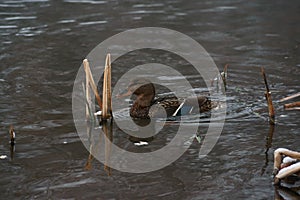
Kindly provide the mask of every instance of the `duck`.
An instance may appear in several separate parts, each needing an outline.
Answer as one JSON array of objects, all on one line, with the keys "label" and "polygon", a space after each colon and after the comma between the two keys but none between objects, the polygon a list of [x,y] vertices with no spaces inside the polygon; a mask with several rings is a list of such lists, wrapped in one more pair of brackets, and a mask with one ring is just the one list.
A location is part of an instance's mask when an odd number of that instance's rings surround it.
[{"label": "duck", "polygon": [[172,96],[156,97],[156,93],[154,84],[148,80],[143,78],[139,78],[130,82],[126,90],[122,93],[117,95],[118,98],[135,95],[135,97],[132,105],[130,109],[130,117],[137,119],[148,119],[152,117],[157,118],[163,117],[180,116],[190,114],[195,114],[200,111],[200,113],[207,112],[217,106],[213,103],[208,96],[197,96],[197,101],[192,97],[185,99],[177,98],[176,96]]}]

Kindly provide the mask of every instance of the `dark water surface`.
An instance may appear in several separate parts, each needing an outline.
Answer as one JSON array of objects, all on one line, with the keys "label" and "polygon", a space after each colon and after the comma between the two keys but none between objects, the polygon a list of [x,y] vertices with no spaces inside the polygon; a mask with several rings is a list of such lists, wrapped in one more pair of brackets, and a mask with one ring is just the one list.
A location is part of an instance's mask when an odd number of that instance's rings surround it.
[{"label": "dark water surface", "polygon": [[[0,155],[7,155],[8,158],[0,160],[0,199],[20,198],[55,199],[159,199],[274,199],[275,189],[272,185],[273,150],[279,147],[287,147],[299,151],[300,113],[296,111],[284,111],[279,99],[299,91],[300,59],[300,2],[295,0],[287,1],[181,1],[175,0],[142,2],[135,0],[126,1],[68,0],[0,0],[0,31],[1,39],[0,52]],[[73,121],[71,99],[74,79],[83,59],[98,43],[115,34],[128,29],[147,26],[163,27],[179,31],[197,40],[210,53],[220,70],[229,63],[227,99],[228,107],[227,119],[221,136],[217,144],[210,154],[202,159],[198,159],[199,145],[196,140],[182,157],[172,164],[158,171],[142,174],[131,174],[113,170],[109,177],[100,162],[94,160],[90,171],[84,168],[89,155],[78,136]],[[265,66],[276,109],[277,121],[270,150],[266,153],[266,138],[269,132],[269,126],[267,120],[267,109],[263,93],[264,87],[260,73],[260,66]],[[17,135],[17,143],[13,160],[10,159],[9,136],[7,132],[10,124],[14,124]],[[129,148],[134,145],[115,127],[115,139]],[[152,145],[163,145],[164,140],[161,135]],[[115,74],[122,72],[121,65],[119,69],[113,69]],[[176,128],[171,126],[169,132]],[[128,65],[134,64],[129,60]]]}]

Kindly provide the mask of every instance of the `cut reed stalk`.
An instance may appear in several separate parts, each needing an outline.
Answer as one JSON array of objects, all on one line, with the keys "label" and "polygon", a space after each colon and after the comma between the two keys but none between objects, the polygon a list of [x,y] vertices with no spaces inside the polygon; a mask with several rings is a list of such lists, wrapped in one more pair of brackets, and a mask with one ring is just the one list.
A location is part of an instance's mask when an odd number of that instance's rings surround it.
[{"label": "cut reed stalk", "polygon": [[90,87],[91,87],[96,98],[98,104],[101,110],[102,110],[102,102],[98,92],[97,87],[92,76],[92,74],[90,68],[89,63],[87,59],[84,59],[83,62],[85,72],[88,77]]},{"label": "cut reed stalk", "polygon": [[266,99],[268,104],[269,118],[269,123],[272,125],[276,124],[275,123],[275,114],[274,107],[272,102],[271,93],[269,89],[269,88],[266,77],[265,72],[263,67],[262,66],[261,71],[264,81],[266,89],[265,96]]},{"label": "cut reed stalk", "polygon": [[280,165],[282,161],[282,157],[285,156],[299,160],[300,160],[300,153],[295,151],[290,150],[285,148],[279,148],[275,150],[274,155],[274,168],[280,168]]},{"label": "cut reed stalk", "polygon": [[300,163],[296,163],[296,164],[291,165],[279,171],[279,172],[276,176],[276,178],[281,179],[285,178],[296,173],[300,172]]},{"label": "cut reed stalk", "polygon": [[106,59],[104,72],[103,85],[103,102],[102,119],[105,120],[106,120],[112,117],[111,110],[112,112],[112,105],[111,100],[112,102],[111,95],[111,67],[110,58],[110,54],[107,54]]},{"label": "cut reed stalk", "polygon": [[[297,163],[287,167],[280,170],[283,156],[287,156],[293,159],[299,160],[300,158],[300,153],[295,151],[292,151],[288,149],[282,148],[278,148],[280,149],[275,150],[274,155],[274,170],[276,171],[274,175],[276,175],[276,178],[281,179],[298,172],[300,171],[300,163]],[[278,172],[279,170],[279,174]]]}]

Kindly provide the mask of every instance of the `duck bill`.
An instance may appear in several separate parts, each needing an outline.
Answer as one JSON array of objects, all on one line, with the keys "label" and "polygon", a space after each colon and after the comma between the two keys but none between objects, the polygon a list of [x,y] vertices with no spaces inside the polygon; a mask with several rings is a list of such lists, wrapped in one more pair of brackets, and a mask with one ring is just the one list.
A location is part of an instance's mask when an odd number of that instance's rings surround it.
[{"label": "duck bill", "polygon": [[127,97],[132,95],[132,92],[129,90],[125,90],[120,93],[116,95],[118,96],[115,97],[119,98],[122,98]]}]

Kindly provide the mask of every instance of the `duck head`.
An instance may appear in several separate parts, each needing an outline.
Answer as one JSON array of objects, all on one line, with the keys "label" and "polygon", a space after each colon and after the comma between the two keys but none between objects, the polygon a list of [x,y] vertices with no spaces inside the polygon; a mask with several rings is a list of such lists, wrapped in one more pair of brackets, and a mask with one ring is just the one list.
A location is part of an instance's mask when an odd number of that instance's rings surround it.
[{"label": "duck head", "polygon": [[150,108],[153,103],[155,95],[155,88],[153,84],[149,80],[141,78],[137,79],[136,79],[131,82],[130,83],[125,93],[118,95],[118,97],[122,97],[131,96],[131,95],[135,96],[133,105],[132,106],[130,110],[130,116],[134,118],[149,118],[149,112]]}]

